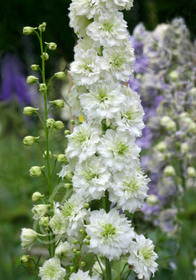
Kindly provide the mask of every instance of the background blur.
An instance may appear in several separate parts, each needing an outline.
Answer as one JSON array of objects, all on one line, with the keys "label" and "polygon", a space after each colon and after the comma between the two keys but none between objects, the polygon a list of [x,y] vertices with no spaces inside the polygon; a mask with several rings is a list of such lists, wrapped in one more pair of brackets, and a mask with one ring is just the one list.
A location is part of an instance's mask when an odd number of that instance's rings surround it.
[{"label": "background blur", "polygon": [[[47,30],[45,39],[48,42],[52,41],[57,43],[58,47],[48,65],[47,76],[59,69],[60,60],[63,68],[73,60],[73,49],[75,42],[75,36],[73,32],[69,27],[67,14],[70,1],[66,0],[8,0],[6,1],[1,1],[0,8],[0,280],[34,279],[25,268],[21,267],[19,259],[21,254],[20,241],[20,233],[21,227],[30,227],[32,223],[30,210],[32,206],[31,197],[32,193],[37,190],[41,192],[44,188],[44,184],[42,180],[38,178],[30,178],[28,171],[29,167],[36,164],[41,160],[38,150],[36,146],[30,149],[25,148],[21,141],[25,135],[39,135],[42,133],[37,123],[37,119],[25,118],[22,114],[23,106],[39,104],[39,99],[34,91],[25,85],[25,77],[30,74],[30,64],[39,62],[39,46],[37,41],[31,36],[22,36],[22,28],[25,26],[37,26],[44,21],[47,22]],[[151,30],[155,28],[158,23],[171,21],[174,17],[183,17],[191,33],[193,39],[196,35],[196,0],[180,0],[176,1],[166,0],[135,0],[134,7],[130,12],[125,12],[125,17],[128,22],[130,33],[139,22],[143,22],[147,29]],[[65,143],[63,134],[53,135],[52,140],[56,149],[63,152]],[[54,84],[54,90],[51,94],[57,97],[61,95],[58,91],[60,84]],[[168,280],[167,276],[162,276],[162,279]],[[16,80],[12,77],[18,76]]]}]

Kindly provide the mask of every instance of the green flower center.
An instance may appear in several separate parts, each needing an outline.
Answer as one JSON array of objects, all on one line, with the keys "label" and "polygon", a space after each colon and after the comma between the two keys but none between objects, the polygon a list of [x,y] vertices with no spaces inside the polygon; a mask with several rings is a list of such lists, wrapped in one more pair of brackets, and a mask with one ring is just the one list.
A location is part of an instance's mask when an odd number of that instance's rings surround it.
[{"label": "green flower center", "polygon": [[109,224],[105,224],[103,227],[103,232],[101,233],[102,237],[105,237],[103,238],[107,239],[115,235],[116,231],[116,229],[110,222]]},{"label": "green flower center", "polygon": [[63,206],[62,210],[62,214],[65,216],[63,217],[70,217],[71,216],[74,209],[74,204],[70,202],[65,202],[67,203]]},{"label": "green flower center", "polygon": [[116,145],[116,151],[119,155],[123,155],[127,152],[129,147],[127,146],[129,145],[127,145],[121,141],[119,141]]},{"label": "green flower center", "polygon": [[91,181],[93,179],[97,178],[98,180],[99,176],[94,170],[94,173],[92,169],[86,169],[88,170],[84,170],[82,174],[87,181]]},{"label": "green flower center", "polygon": [[89,135],[88,137],[87,132],[83,131],[77,131],[79,132],[75,133],[76,134],[72,136],[73,141],[80,144],[84,142],[89,139]]},{"label": "green flower center", "polygon": [[151,248],[149,248],[146,246],[145,246],[141,249],[141,253],[145,261],[146,260],[151,260],[153,258],[154,254]]},{"label": "green flower center", "polygon": [[108,98],[106,90],[102,89],[99,89],[98,92],[98,98],[101,103],[103,103],[108,100]]},{"label": "green flower center", "polygon": [[114,55],[110,61],[110,64],[116,69],[118,70],[122,65],[124,62],[124,58],[119,56],[119,55],[116,54],[115,57]]},{"label": "green flower center", "polygon": [[90,64],[86,63],[85,63],[81,65],[81,68],[88,72],[92,73],[93,72],[92,67]]},{"label": "green flower center", "polygon": [[126,190],[133,192],[133,193],[138,191],[139,187],[138,182],[134,179],[132,179],[132,180],[128,182],[124,181],[123,180],[124,187],[125,185]]},{"label": "green flower center", "polygon": [[103,26],[104,31],[111,32],[112,32],[113,28],[113,24],[109,22],[105,22],[104,21]]}]

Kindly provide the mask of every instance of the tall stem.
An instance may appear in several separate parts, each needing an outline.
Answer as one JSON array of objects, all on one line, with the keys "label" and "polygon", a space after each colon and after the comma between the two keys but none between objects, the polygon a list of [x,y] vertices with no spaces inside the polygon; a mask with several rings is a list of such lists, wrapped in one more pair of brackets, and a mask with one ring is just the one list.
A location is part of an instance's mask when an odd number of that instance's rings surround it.
[{"label": "tall stem", "polygon": [[[105,280],[111,280],[112,278],[111,267],[111,263],[106,257],[105,259],[105,268],[106,266],[105,275],[106,273],[105,278]],[[110,211],[110,207],[109,194],[107,190],[105,193],[104,204],[104,208],[107,213]]]}]

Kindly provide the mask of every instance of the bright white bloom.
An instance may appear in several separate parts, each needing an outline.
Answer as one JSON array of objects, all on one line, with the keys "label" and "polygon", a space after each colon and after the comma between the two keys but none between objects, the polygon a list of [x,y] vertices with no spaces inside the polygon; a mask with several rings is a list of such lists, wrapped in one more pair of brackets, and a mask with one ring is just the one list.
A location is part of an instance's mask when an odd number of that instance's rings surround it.
[{"label": "bright white bloom", "polygon": [[62,213],[58,210],[51,219],[49,223],[50,227],[51,227],[54,234],[61,235],[65,233],[66,231],[66,226],[65,219]]},{"label": "bright white bloom", "polygon": [[129,212],[133,212],[138,208],[139,208],[143,205],[144,201],[144,200],[147,196],[148,187],[147,185],[149,181],[149,179],[144,175],[140,172],[136,171],[130,172],[131,171],[127,169],[123,172],[119,172],[113,175],[113,184],[111,184],[110,194],[110,198],[112,202],[117,203],[119,207],[123,210],[128,210]]},{"label": "bright white bloom", "polygon": [[81,114],[82,116],[81,106],[80,102],[79,97],[82,93],[86,92],[86,88],[81,86],[72,86],[70,93],[68,97],[68,100],[69,104],[71,107],[72,112],[74,116],[79,117]]},{"label": "bright white bloom", "polygon": [[115,13],[104,12],[98,17],[96,17],[93,23],[89,24],[86,30],[87,35],[90,37],[101,46],[108,47],[121,46],[123,40],[127,40],[128,36],[127,25],[126,21],[124,21],[122,13],[117,12]]},{"label": "bright white bloom", "polygon": [[96,254],[100,254],[106,257],[111,261],[113,259],[118,259],[122,253],[126,253],[134,235],[133,229],[130,227],[130,223],[124,215],[119,215],[119,212],[113,208],[109,213],[104,212],[106,211],[102,209],[100,210],[91,212],[90,219],[90,223],[86,227],[87,234],[91,237],[89,247],[92,252]]},{"label": "bright white bloom", "polygon": [[133,0],[103,0],[101,1],[106,2],[106,7],[109,9],[115,8],[115,7],[119,10],[124,10],[122,9],[130,10],[133,5]]},{"label": "bright white bloom", "polygon": [[60,280],[64,279],[64,278],[66,274],[66,271],[63,267],[62,269],[60,261],[58,258],[54,257],[44,262],[43,266],[39,268],[39,277],[41,277],[41,280]]},{"label": "bright white bloom", "polygon": [[28,228],[23,228],[21,234],[20,238],[21,238],[22,247],[29,250],[32,246],[36,240],[37,238],[38,233],[33,230]]},{"label": "bright white bloom", "polygon": [[82,270],[78,270],[78,272],[76,273],[72,273],[69,279],[72,280],[92,280],[94,279],[89,276],[89,272],[88,271],[84,272]]},{"label": "bright white bloom", "polygon": [[64,266],[72,264],[72,261],[74,257],[73,248],[70,244],[70,243],[66,241],[64,242],[61,241],[58,245],[55,250],[55,256],[57,256],[57,257],[62,259],[62,262]]},{"label": "bright white bloom", "polygon": [[135,168],[135,164],[137,163],[140,150],[140,149],[135,143],[135,138],[128,137],[124,134],[115,132],[114,130],[108,129],[105,134],[101,140],[101,142],[98,148],[98,151],[103,158],[105,159],[106,163],[107,166],[111,168],[111,170],[116,171],[120,171],[126,167],[127,165],[131,168]]},{"label": "bright white bloom", "polygon": [[49,209],[50,205],[42,204],[38,204],[40,205],[35,205],[32,209],[33,215],[34,213],[33,219],[37,220],[39,219],[47,213]]},{"label": "bright white bloom", "polygon": [[97,54],[96,50],[94,49],[88,49],[87,51],[79,52],[75,57],[75,61],[71,63],[70,68],[70,73],[76,85],[91,85],[95,83],[99,80],[100,76],[101,67],[102,67],[101,63],[101,59]]},{"label": "bright white bloom", "polygon": [[80,164],[79,162],[76,166],[75,173],[72,180],[74,189],[82,194],[82,196],[86,198],[87,201],[94,199],[100,199],[109,185],[110,174],[104,164],[104,161],[99,157],[93,156]]},{"label": "bright white bloom", "polygon": [[96,13],[98,13],[100,9],[100,0],[73,0],[71,5],[71,9],[73,9],[79,17],[80,16],[85,16],[89,19],[93,18],[94,17]]},{"label": "bright white bloom", "polygon": [[66,153],[67,158],[70,159],[75,157],[79,157],[79,162],[81,162],[85,160],[89,157],[95,154],[97,149],[97,145],[100,140],[99,135],[100,132],[95,128],[93,127],[84,122],[83,124],[75,127],[73,132],[72,134],[67,136],[69,141]]},{"label": "bright white bloom", "polygon": [[63,206],[62,207],[61,213],[63,214],[65,220],[66,232],[68,236],[77,236],[79,231],[84,225],[84,220],[88,213],[88,212],[84,207],[84,202],[85,202],[81,196],[76,194],[73,194],[69,200],[65,202]]},{"label": "bright white bloom", "polygon": [[100,121],[104,119],[105,118],[111,119],[115,117],[118,112],[121,105],[125,100],[125,99],[124,95],[120,92],[121,87],[120,84],[114,83],[112,83],[106,80],[106,81],[98,83],[94,85],[89,88],[89,93],[87,93],[80,95],[80,97],[81,105],[83,109],[89,120],[94,119],[96,119]]},{"label": "bright white bloom", "polygon": [[136,235],[136,242],[132,242],[132,243],[130,247],[130,255],[128,259],[128,263],[134,267],[133,269],[136,273],[138,278],[141,279],[150,280],[151,274],[155,275],[154,274],[157,269],[158,265],[155,261],[156,260],[158,256],[154,251],[154,246],[151,240],[150,239],[146,239],[143,235]]},{"label": "bright white bloom", "polygon": [[121,81],[128,82],[129,78],[133,71],[133,64],[135,60],[134,55],[134,51],[129,40],[126,40],[122,46],[120,47],[104,48],[103,53],[103,57],[107,63],[107,69],[110,73],[116,80],[120,82]]}]

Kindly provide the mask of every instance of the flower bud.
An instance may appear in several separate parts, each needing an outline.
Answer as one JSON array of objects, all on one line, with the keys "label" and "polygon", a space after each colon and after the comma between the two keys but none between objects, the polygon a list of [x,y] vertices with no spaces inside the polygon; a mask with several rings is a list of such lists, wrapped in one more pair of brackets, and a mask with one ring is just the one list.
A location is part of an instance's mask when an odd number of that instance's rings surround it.
[{"label": "flower bud", "polygon": [[172,131],[172,132],[176,131],[176,124],[171,118],[167,116],[164,116],[162,117],[160,122],[162,126],[166,128],[168,131]]},{"label": "flower bud", "polygon": [[56,121],[54,124],[54,128],[60,130],[64,128],[64,125],[62,121]]},{"label": "flower bud", "polygon": [[47,52],[43,52],[43,54],[41,56],[42,59],[46,61],[47,60],[49,59],[49,54]]},{"label": "flower bud", "polygon": [[[47,151],[44,151],[43,156],[44,160],[47,156]],[[52,154],[50,150],[49,153],[49,158],[52,158]]]},{"label": "flower bud", "polygon": [[30,176],[34,177],[38,177],[41,176],[42,172],[41,171],[44,167],[45,166],[42,167],[38,166],[34,166],[30,168],[29,173],[30,171]]},{"label": "flower bud", "polygon": [[23,228],[22,230],[21,237],[22,247],[26,249],[30,249],[35,241],[36,241],[37,237],[37,232],[34,231],[34,230],[27,228]]},{"label": "flower bud", "polygon": [[56,100],[52,101],[49,102],[49,103],[56,106],[56,107],[60,108],[64,108],[64,104],[65,105],[63,100],[59,99]]},{"label": "flower bud", "polygon": [[195,97],[196,93],[196,87],[193,87],[189,92],[190,95],[194,95]]},{"label": "flower bud", "polygon": [[31,258],[31,256],[29,255],[24,255],[20,257],[20,261],[22,264],[27,263],[28,263]]},{"label": "flower bud", "polygon": [[71,120],[71,124],[74,125],[75,125],[75,120]]},{"label": "flower bud", "polygon": [[31,84],[29,85],[35,84],[38,80],[39,79],[35,76],[32,75],[28,76],[26,80],[27,84]]},{"label": "flower bud", "polygon": [[46,29],[46,24],[47,26],[46,22],[44,22],[38,26],[38,29],[42,32],[44,32]]},{"label": "flower bud", "polygon": [[42,194],[39,192],[34,192],[32,196],[32,201],[35,203],[39,201],[40,201],[40,199],[44,197],[44,194]]},{"label": "flower bud", "polygon": [[33,145],[40,137],[27,136],[23,138],[23,144],[29,146]]},{"label": "flower bud", "polygon": [[39,221],[39,225],[43,227],[48,227],[49,225],[49,217],[41,217],[41,219]]},{"label": "flower bud", "polygon": [[153,206],[157,204],[158,204],[159,201],[156,195],[151,194],[151,195],[148,196],[146,200],[146,201],[149,206]]},{"label": "flower bud", "polygon": [[23,112],[24,115],[30,116],[34,114],[35,112],[39,110],[39,108],[36,108],[28,106],[26,107],[24,107]]},{"label": "flower bud", "polygon": [[75,249],[72,249],[73,253],[77,253],[77,249],[73,248]]},{"label": "flower bud", "polygon": [[31,67],[32,71],[37,71],[39,69],[39,65],[35,64],[32,64]]},{"label": "flower bud", "polygon": [[85,240],[84,244],[85,242],[85,244],[90,245],[90,241],[89,240]]},{"label": "flower bud", "polygon": [[178,72],[174,70],[175,71],[170,72],[169,76],[173,82],[177,81],[179,78],[179,73]]},{"label": "flower bud", "polygon": [[87,264],[86,263],[85,261],[81,261],[81,267],[83,267]]},{"label": "flower bud", "polygon": [[48,211],[48,210],[50,206],[51,205],[43,204],[38,204],[40,205],[35,205],[32,209],[33,215],[34,213],[33,219],[37,220],[44,216]]},{"label": "flower bud", "polygon": [[188,167],[187,170],[187,174],[189,178],[193,178],[196,177],[196,171],[194,167]]},{"label": "flower bud", "polygon": [[53,51],[56,50],[57,46],[57,44],[53,42],[49,42],[51,43],[45,43],[48,45],[48,49]]},{"label": "flower bud", "polygon": [[186,143],[182,143],[181,146],[181,153],[183,154],[187,154],[189,150],[189,145]]},{"label": "flower bud", "polygon": [[69,135],[71,134],[70,130],[65,130],[64,133],[65,137],[67,135]]},{"label": "flower bud", "polygon": [[65,183],[64,185],[64,189],[65,187],[67,189],[72,187],[72,184],[70,183]]},{"label": "flower bud", "polygon": [[55,123],[55,120],[53,118],[49,118],[48,120],[47,118],[46,125],[48,128],[53,128]]},{"label": "flower bud", "polygon": [[158,151],[162,153],[166,151],[167,147],[167,144],[164,142],[162,141],[158,143],[155,147]]},{"label": "flower bud", "polygon": [[176,173],[174,167],[170,165],[169,165],[165,167],[163,171],[165,176],[170,177],[171,176],[172,177],[176,175]]},{"label": "flower bud", "polygon": [[59,154],[57,157],[57,161],[60,163],[66,163],[67,161],[67,159],[65,155],[63,154]]},{"label": "flower bud", "polygon": [[89,203],[84,203],[84,208],[88,209],[89,207]]},{"label": "flower bud", "polygon": [[86,237],[87,240],[90,240],[91,238],[88,234]]},{"label": "flower bud", "polygon": [[61,80],[61,79],[65,79],[66,76],[64,72],[62,71],[58,72],[57,71],[54,75],[54,77]]},{"label": "flower bud", "polygon": [[35,28],[29,26],[25,26],[24,28],[23,26],[23,34],[26,35],[31,35],[35,29]]},{"label": "flower bud", "polygon": [[39,90],[41,93],[45,93],[47,91],[47,87],[45,83],[41,83],[39,86]]},{"label": "flower bud", "polygon": [[195,122],[191,121],[189,124],[189,126],[188,131],[194,133],[196,132],[196,126]]}]

